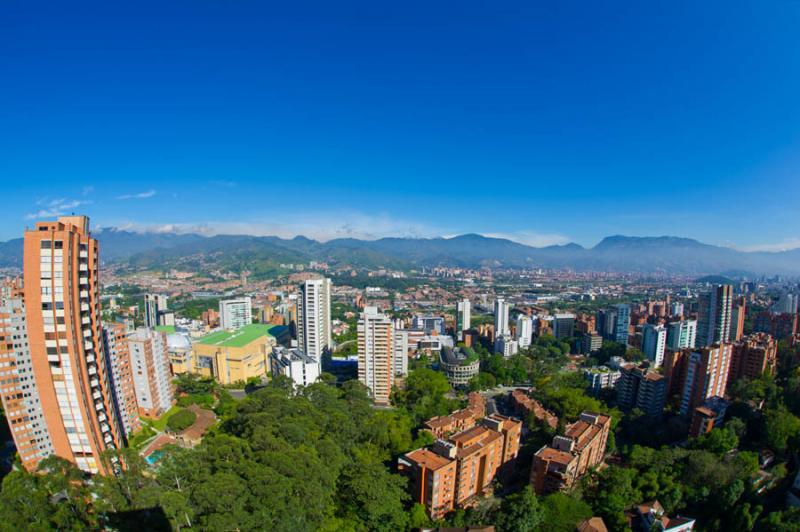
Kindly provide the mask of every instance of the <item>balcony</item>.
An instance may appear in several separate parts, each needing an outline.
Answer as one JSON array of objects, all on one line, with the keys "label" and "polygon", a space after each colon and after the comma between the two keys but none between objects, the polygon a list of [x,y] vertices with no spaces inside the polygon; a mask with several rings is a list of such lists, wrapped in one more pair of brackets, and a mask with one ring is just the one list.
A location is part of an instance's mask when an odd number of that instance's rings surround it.
[{"label": "balcony", "polygon": [[90,382],[90,386],[93,388],[95,388],[99,387],[99,383],[98,379],[92,379]]},{"label": "balcony", "polygon": [[88,260],[88,251],[86,250],[81,250],[79,253],[79,257],[82,258],[87,258]]},{"label": "balcony", "polygon": [[89,325],[91,322],[91,320],[89,316],[83,316],[81,320],[81,323],[85,325]]},{"label": "balcony", "polygon": [[81,290],[79,294],[81,299],[87,299],[89,298],[89,294],[88,290]]},{"label": "balcony", "polygon": [[88,286],[89,284],[88,277],[80,277],[79,280],[79,284],[84,286]]},{"label": "balcony", "polygon": [[89,304],[84,302],[82,302],[81,305],[81,311],[89,311],[90,309]]},{"label": "balcony", "polygon": [[99,412],[104,411],[104,405],[102,401],[99,401],[95,403],[95,410]]},{"label": "balcony", "polygon": [[93,343],[90,341],[85,341],[84,346],[85,350],[89,350],[93,349]]},{"label": "balcony", "polygon": [[79,265],[79,271],[88,271],[88,265],[84,263],[80,264]]},{"label": "balcony", "polygon": [[[101,399],[102,397],[101,393],[99,391],[95,391],[92,393],[92,397],[97,400]],[[101,405],[102,405],[102,403],[98,403]],[[96,405],[97,407],[97,402]],[[102,406],[101,407],[102,409]]]}]

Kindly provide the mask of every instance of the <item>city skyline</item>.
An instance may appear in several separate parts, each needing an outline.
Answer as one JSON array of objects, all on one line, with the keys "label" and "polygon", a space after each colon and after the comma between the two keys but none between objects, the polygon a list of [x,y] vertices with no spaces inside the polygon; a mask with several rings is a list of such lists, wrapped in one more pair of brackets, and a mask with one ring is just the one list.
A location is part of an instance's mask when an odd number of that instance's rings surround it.
[{"label": "city skyline", "polygon": [[403,10],[381,6],[317,6],[314,18],[287,8],[246,5],[143,8],[135,13],[117,5],[79,12],[55,7],[44,14],[23,5],[11,6],[0,42],[7,51],[0,63],[13,81],[0,89],[7,108],[0,137],[0,174],[9,186],[0,240],[13,238],[34,221],[74,212],[87,213],[98,227],[309,237],[324,240],[337,237],[444,236],[475,232],[537,246],[573,242],[590,247],[607,235],[680,236],[744,250],[774,250],[800,247],[800,213],[785,200],[800,192],[796,174],[800,121],[793,99],[800,89],[800,51],[793,43],[800,7],[786,3],[752,8],[714,2],[667,11],[655,6],[623,6],[610,13],[602,6],[511,4],[500,10],[473,3]]}]

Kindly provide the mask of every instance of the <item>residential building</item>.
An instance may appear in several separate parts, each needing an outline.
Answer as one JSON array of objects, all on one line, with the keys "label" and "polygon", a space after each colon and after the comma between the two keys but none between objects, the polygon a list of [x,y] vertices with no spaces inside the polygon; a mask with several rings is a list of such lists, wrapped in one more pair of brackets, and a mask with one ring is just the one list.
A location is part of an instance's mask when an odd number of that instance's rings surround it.
[{"label": "residential building", "polygon": [[274,346],[272,350],[270,364],[271,372],[273,377],[280,375],[286,376],[292,380],[295,386],[304,387],[316,382],[320,374],[319,369],[319,364],[315,358],[307,355],[300,348],[288,348],[281,346]]},{"label": "residential building", "polygon": [[598,366],[584,369],[584,375],[588,384],[587,388],[592,395],[597,396],[603,388],[613,388],[620,377],[620,372],[609,368],[605,366]]},{"label": "residential building", "polygon": [[159,314],[163,311],[167,310],[168,299],[167,296],[159,294],[144,294],[144,306],[145,310],[144,315],[144,323],[145,327],[153,328],[159,325],[162,325],[159,320]]},{"label": "residential building", "polygon": [[424,505],[431,519],[440,519],[455,508],[455,494],[458,463],[448,456],[443,456],[429,449],[422,448],[410,452],[398,459],[398,471],[410,478],[410,488],[414,502]]},{"label": "residential building", "polygon": [[332,344],[331,329],[331,307],[330,303],[331,285],[331,280],[327,278],[305,280],[300,287],[300,293],[297,303],[297,336],[299,349],[307,356],[316,360],[319,367],[317,372],[321,374],[323,357]]},{"label": "residential building", "polygon": [[290,341],[288,326],[261,324],[251,324],[236,330],[223,330],[211,333],[196,340],[193,344],[193,362],[195,369],[194,373],[213,377],[222,384],[242,383],[254,378],[261,379],[269,373],[269,357],[273,347],[277,345],[286,345]]},{"label": "residential building", "polygon": [[468,407],[456,411],[446,416],[436,416],[424,422],[423,427],[431,433],[436,439],[446,438],[451,435],[474,427],[486,414],[486,401],[483,396],[476,392],[471,392],[468,396],[469,403]]},{"label": "residential building", "polygon": [[556,313],[553,318],[553,336],[560,339],[570,338],[574,336],[575,326],[575,315],[570,313]]},{"label": "residential building", "polygon": [[34,373],[32,356],[27,331],[25,306],[21,286],[8,286],[8,291],[0,295],[0,396],[10,432],[23,466],[29,471],[34,471],[40,461],[55,452],[55,446],[47,424],[61,421],[57,411],[46,416],[40,397],[39,384]]},{"label": "residential building", "polygon": [[684,315],[684,304],[678,301],[671,303],[670,308],[670,316],[682,318]]},{"label": "residential building", "polygon": [[680,411],[682,415],[689,415],[695,408],[703,403],[708,397],[717,396],[724,397],[733,349],[733,344],[726,343],[705,347],[690,354],[687,361],[686,375],[681,398]]},{"label": "residential building", "polygon": [[153,329],[139,328],[128,337],[128,347],[138,409],[141,416],[152,418],[158,418],[175,404],[175,392],[170,369],[170,362],[166,334],[157,332]]},{"label": "residential building", "polygon": [[646,324],[643,328],[642,347],[642,351],[652,363],[653,367],[659,367],[662,365],[667,342],[667,329],[662,325],[658,325]]},{"label": "residential building", "polygon": [[630,328],[630,306],[626,304],[618,304],[608,309],[599,311],[596,319],[598,331],[605,339],[625,345],[627,345]]},{"label": "residential building", "polygon": [[447,378],[448,382],[454,387],[462,387],[467,386],[472,378],[478,375],[480,367],[480,358],[476,352],[470,348],[466,347],[460,348],[443,347],[439,353],[439,370],[443,372]]},{"label": "residential building", "polygon": [[667,348],[675,350],[690,348],[695,348],[697,332],[697,320],[681,320],[683,321],[673,322],[668,325],[667,342]]},{"label": "residential building", "polygon": [[791,314],[787,313],[779,314],[765,311],[756,315],[754,322],[754,331],[761,332],[769,334],[777,340],[790,339],[798,332],[798,314]]},{"label": "residential building", "polygon": [[760,378],[764,374],[775,375],[777,363],[777,341],[769,335],[764,333],[754,333],[743,338],[734,344],[728,379],[728,387],[737,380],[743,378],[752,380]]},{"label": "residential building", "polygon": [[465,506],[488,489],[501,466],[517,457],[522,422],[496,414],[484,419],[481,424],[451,436],[447,440],[439,439],[428,449],[419,449],[406,454],[398,459],[398,470],[411,478],[410,486],[414,500],[424,505],[432,519],[438,519],[454,508]]},{"label": "residential building", "polygon": [[724,420],[727,409],[730,403],[721,397],[715,396],[706,399],[701,406],[696,407],[693,412],[690,422],[689,437],[698,437],[709,432],[715,427],[721,426]]},{"label": "residential building", "polygon": [[621,367],[620,376],[616,384],[617,394],[617,403],[622,410],[629,411],[635,408],[641,410],[647,417],[656,418],[663,414],[667,393],[667,378],[660,374],[645,367],[628,364]]},{"label": "residential building", "polygon": [[731,321],[729,337],[729,341],[734,342],[740,341],[744,334],[744,326],[746,315],[746,299],[743,297],[738,297],[732,305],[731,316]]},{"label": "residential building", "polygon": [[535,492],[540,495],[568,489],[591,468],[602,463],[612,419],[606,415],[583,412],[578,421],[567,426],[563,436],[555,436],[551,445],[542,447],[534,456],[530,480]]},{"label": "residential building", "polygon": [[103,326],[103,341],[106,364],[110,369],[110,383],[118,416],[118,421],[121,425],[121,431],[127,436],[141,429],[141,423],[136,395],[131,358],[128,343],[126,327],[121,322]]},{"label": "residential building", "polygon": [[446,330],[445,319],[443,316],[423,315],[417,315],[413,317],[412,324],[412,329],[422,330],[425,335],[446,335]]},{"label": "residential building", "polygon": [[[27,333],[27,346],[23,340],[11,342],[19,379],[23,377],[20,369],[24,370],[25,381],[7,381],[2,392],[4,403],[16,388],[22,395],[4,406],[9,418],[12,434],[20,447],[23,464],[30,471],[44,455],[55,454],[73,463],[86,472],[105,474],[110,472],[110,466],[99,457],[106,450],[119,447],[124,443],[110,382],[110,372],[103,354],[98,277],[99,244],[89,233],[89,218],[84,216],[64,216],[53,222],[39,222],[24,234],[23,254],[24,288],[24,327]],[[22,303],[17,301],[9,304],[13,315],[11,327],[20,327]],[[36,417],[30,424],[20,416],[26,410]]]},{"label": "residential building", "polygon": [[391,319],[386,315],[378,312],[377,307],[367,306],[361,316],[357,326],[358,340],[358,372],[359,380],[370,390],[372,397],[376,404],[389,405],[392,387],[394,383],[394,327]]},{"label": "residential building", "polygon": [[408,374],[409,348],[409,332],[407,329],[397,328],[397,322],[394,330],[393,347],[394,352],[393,357],[393,366],[395,376],[404,376]]},{"label": "residential building", "polygon": [[532,398],[522,389],[515,389],[510,394],[509,399],[516,415],[523,420],[529,420],[529,416],[533,415],[536,422],[547,424],[552,429],[556,429],[558,425],[558,417],[544,408],[536,400]]},{"label": "residential building", "polygon": [[510,332],[509,315],[510,307],[504,298],[497,298],[494,305],[495,323],[495,336],[510,336]]},{"label": "residential building", "polygon": [[662,505],[657,500],[635,506],[635,511],[634,518],[631,523],[631,529],[635,532],[651,532],[655,530],[662,532],[688,532],[694,530],[695,519],[680,516],[674,517],[667,516]]},{"label": "residential building", "polygon": [[495,337],[494,348],[495,353],[501,354],[505,357],[509,357],[518,353],[519,346],[516,340],[513,340],[509,333],[509,335],[503,335]]},{"label": "residential building", "polygon": [[594,332],[592,332],[583,334],[581,341],[581,352],[584,354],[590,354],[598,351],[601,349],[603,340],[602,336]]},{"label": "residential building", "polygon": [[728,342],[730,337],[732,307],[733,299],[733,289],[732,285],[720,284],[710,291],[699,296],[698,303],[698,329],[696,343],[696,347],[701,347]]},{"label": "residential building", "polygon": [[220,328],[226,330],[238,330],[248,325],[252,324],[252,318],[251,297],[247,296],[235,299],[225,300],[219,301],[219,312]]},{"label": "residential building", "polygon": [[463,333],[471,328],[471,302],[467,299],[458,302],[456,310],[456,329],[455,327],[457,341],[463,341],[464,337]]},{"label": "residential building", "polygon": [[771,308],[772,312],[778,314],[797,314],[799,309],[797,304],[800,303],[800,295],[792,292],[782,292]]},{"label": "residential building", "polygon": [[532,318],[524,314],[520,314],[517,319],[517,322],[515,334],[515,338],[519,348],[525,348],[530,346],[532,342],[533,328],[533,322]]}]

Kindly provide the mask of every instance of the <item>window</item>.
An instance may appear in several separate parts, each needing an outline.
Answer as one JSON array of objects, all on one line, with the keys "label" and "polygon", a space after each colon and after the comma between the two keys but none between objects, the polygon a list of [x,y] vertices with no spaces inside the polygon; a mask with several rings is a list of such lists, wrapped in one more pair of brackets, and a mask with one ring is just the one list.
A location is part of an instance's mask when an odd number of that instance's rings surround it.
[{"label": "window", "polygon": [[51,246],[51,241],[49,240],[41,240],[41,244],[40,249],[49,249]]},{"label": "window", "polygon": [[63,249],[63,241],[57,240],[55,241],[54,242],[54,249]]}]

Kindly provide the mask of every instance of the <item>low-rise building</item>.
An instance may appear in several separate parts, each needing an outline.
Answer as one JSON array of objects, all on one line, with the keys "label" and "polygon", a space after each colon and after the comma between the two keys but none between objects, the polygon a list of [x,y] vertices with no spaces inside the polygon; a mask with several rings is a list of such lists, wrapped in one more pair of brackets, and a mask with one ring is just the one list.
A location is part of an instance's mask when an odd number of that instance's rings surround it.
[{"label": "low-rise building", "polygon": [[588,368],[584,370],[584,375],[588,383],[588,389],[591,394],[597,396],[603,388],[613,388],[616,384],[620,377],[620,371],[612,370],[605,366],[598,366],[596,367]]},{"label": "low-rise building", "polygon": [[558,417],[554,414],[547,410],[539,403],[535,400],[527,395],[525,391],[517,388],[510,393],[510,402],[515,411],[516,415],[525,421],[532,413],[537,422],[543,423],[547,425],[552,429],[556,429],[558,425]]},{"label": "low-rise building", "polygon": [[652,502],[644,503],[637,506],[631,520],[631,529],[635,531],[648,532],[655,530],[662,532],[687,532],[694,529],[695,519],[680,516],[674,517],[667,516],[663,507],[657,500]]},{"label": "low-rise building", "polygon": [[476,352],[470,348],[466,347],[443,347],[440,352],[439,359],[439,368],[446,376],[452,387],[462,387],[467,385],[472,378],[479,374],[480,366],[480,358]]},{"label": "low-rise building", "polygon": [[546,494],[571,488],[577,480],[591,468],[602,462],[611,425],[611,419],[608,415],[583,412],[577,422],[568,425],[563,436],[555,436],[551,445],[542,447],[534,456],[530,480],[536,494]]},{"label": "low-rise building", "polygon": [[221,384],[231,384],[237,382],[244,382],[251,378],[260,378],[268,375],[269,365],[269,355],[273,347],[288,340],[288,327],[262,324],[250,324],[233,331],[223,330],[212,333],[197,340],[193,346],[195,372],[205,376],[212,376]]},{"label": "low-rise building", "polygon": [[286,376],[292,380],[295,386],[307,386],[316,382],[319,376],[319,365],[316,359],[308,355],[298,348],[288,348],[281,346],[274,346],[270,358],[270,365],[272,376],[276,377],[280,375]]}]

